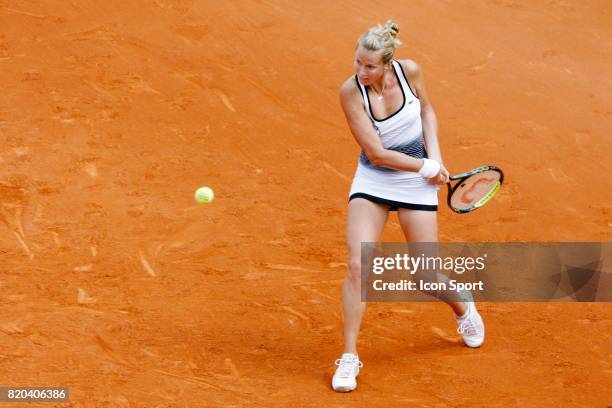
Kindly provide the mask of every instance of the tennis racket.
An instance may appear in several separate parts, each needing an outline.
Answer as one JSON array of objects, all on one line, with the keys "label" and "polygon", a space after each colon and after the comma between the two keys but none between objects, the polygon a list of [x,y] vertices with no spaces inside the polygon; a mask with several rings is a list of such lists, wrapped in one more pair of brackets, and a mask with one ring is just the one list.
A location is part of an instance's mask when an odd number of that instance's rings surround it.
[{"label": "tennis racket", "polygon": [[461,174],[450,176],[450,180],[459,180],[452,187],[450,181],[447,183],[448,189],[448,197],[447,201],[450,208],[457,213],[465,213],[473,211],[481,207],[491,199],[497,192],[501,186],[504,178],[503,172],[500,168],[493,166],[482,166]]}]

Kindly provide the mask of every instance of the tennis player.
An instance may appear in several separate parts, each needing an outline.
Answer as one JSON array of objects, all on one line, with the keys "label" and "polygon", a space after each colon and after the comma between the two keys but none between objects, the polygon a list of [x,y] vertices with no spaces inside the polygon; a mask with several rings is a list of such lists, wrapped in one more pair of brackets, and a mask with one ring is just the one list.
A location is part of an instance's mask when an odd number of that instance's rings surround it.
[{"label": "tennis player", "polygon": [[[365,309],[365,302],[361,302],[361,242],[378,242],[390,211],[397,211],[402,230],[408,242],[437,242],[437,214],[439,185],[449,182],[449,174],[444,166],[438,141],[436,116],[426,93],[421,68],[412,60],[394,60],[395,48],[402,43],[398,40],[399,26],[391,20],[384,25],[378,25],[363,33],[357,43],[354,65],[356,74],[345,81],[340,90],[340,101],[352,134],[362,149],[349,195],[347,238],[349,257],[348,271],[343,286],[344,352],[336,362],[337,368],[332,380],[333,390],[346,393],[357,388],[356,378],[363,364],[359,359],[356,346],[360,326]],[[457,317],[458,329],[468,347],[479,347],[484,339],[484,324],[473,302],[447,301]]]}]

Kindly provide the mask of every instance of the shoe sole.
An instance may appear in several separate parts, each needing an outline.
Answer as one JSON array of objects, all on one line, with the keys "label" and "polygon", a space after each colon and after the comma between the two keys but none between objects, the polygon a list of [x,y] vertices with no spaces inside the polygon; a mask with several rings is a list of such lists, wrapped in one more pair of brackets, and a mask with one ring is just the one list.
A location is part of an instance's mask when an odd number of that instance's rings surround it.
[{"label": "shoe sole", "polygon": [[484,338],[480,343],[476,344],[468,344],[464,339],[464,343],[467,347],[472,348],[479,348],[484,342]]},{"label": "shoe sole", "polygon": [[347,393],[355,390],[356,389],[356,385],[354,388],[346,387],[342,387],[334,388],[332,387],[335,392],[343,393]]},{"label": "shoe sole", "polygon": [[336,388],[335,389],[332,382],[332,389],[337,392],[342,393],[347,393],[353,391],[357,388],[357,383],[355,383],[354,387],[349,386],[351,385],[345,386],[339,386]]}]

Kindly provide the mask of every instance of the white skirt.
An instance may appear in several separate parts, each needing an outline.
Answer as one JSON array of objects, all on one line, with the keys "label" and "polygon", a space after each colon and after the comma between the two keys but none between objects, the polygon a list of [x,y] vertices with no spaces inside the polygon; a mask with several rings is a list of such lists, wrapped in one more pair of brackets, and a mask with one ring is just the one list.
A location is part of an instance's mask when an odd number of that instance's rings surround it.
[{"label": "white skirt", "polygon": [[364,198],[377,203],[390,205],[392,211],[398,208],[437,211],[439,185],[430,184],[419,174],[415,172],[378,170],[358,162],[357,168],[349,194],[349,201],[354,198]]}]

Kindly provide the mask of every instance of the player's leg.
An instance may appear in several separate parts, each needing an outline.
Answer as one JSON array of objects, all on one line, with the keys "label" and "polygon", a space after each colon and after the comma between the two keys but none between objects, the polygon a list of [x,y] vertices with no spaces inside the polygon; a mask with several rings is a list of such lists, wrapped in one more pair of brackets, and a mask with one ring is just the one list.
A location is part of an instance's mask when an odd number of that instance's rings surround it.
[{"label": "player's leg", "polygon": [[347,235],[348,253],[348,267],[343,286],[344,341],[344,352],[356,354],[356,342],[366,303],[361,301],[361,242],[377,242],[388,218],[388,206],[377,204],[361,198],[357,198],[350,201],[348,209]]},{"label": "player's leg", "polygon": [[[437,212],[405,209],[398,209],[398,215],[402,230],[408,242],[438,242],[437,216]],[[477,311],[474,302],[469,302],[447,301],[443,299],[453,310],[456,316],[459,327],[458,331],[463,337],[466,344],[471,347],[478,347],[484,341],[484,325],[481,317]]]},{"label": "player's leg", "polygon": [[365,302],[361,302],[361,242],[374,242],[378,240],[388,217],[388,206],[376,204],[362,198],[357,198],[349,201],[347,231],[348,257],[348,268],[343,285],[344,348],[344,352],[341,358],[336,360],[337,368],[332,380],[332,386],[335,391],[342,392],[352,391],[357,387],[356,378],[362,365],[357,354],[356,343],[365,309]]},{"label": "player's leg", "polygon": [[[406,209],[398,209],[398,215],[399,221],[407,242],[438,242],[437,211],[426,211]],[[467,309],[465,302],[452,302],[446,302],[451,307],[457,316],[463,315]]]}]

